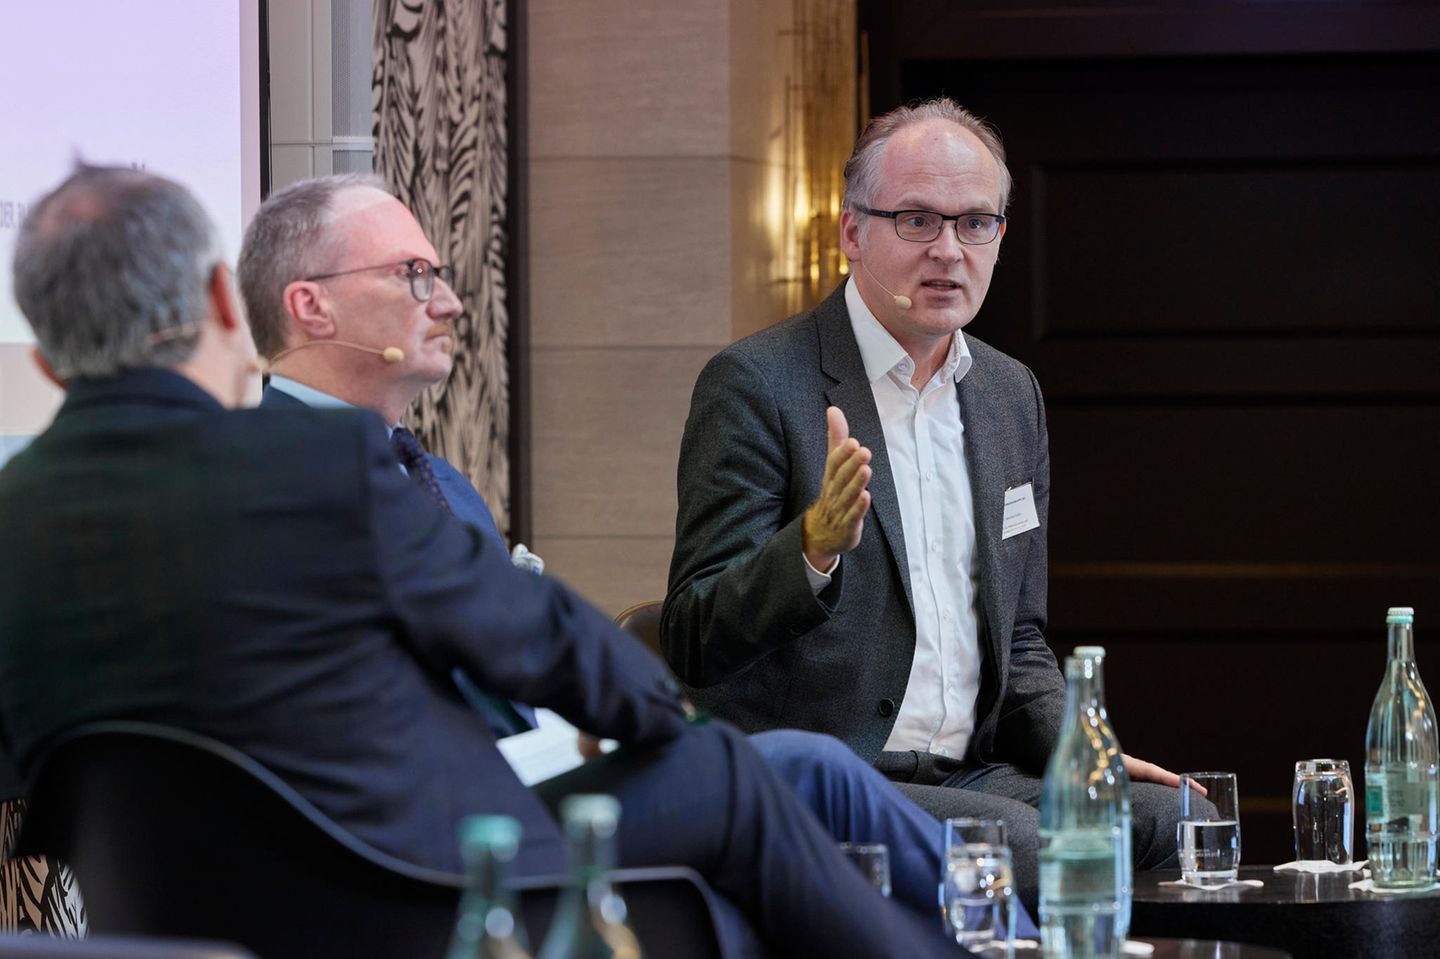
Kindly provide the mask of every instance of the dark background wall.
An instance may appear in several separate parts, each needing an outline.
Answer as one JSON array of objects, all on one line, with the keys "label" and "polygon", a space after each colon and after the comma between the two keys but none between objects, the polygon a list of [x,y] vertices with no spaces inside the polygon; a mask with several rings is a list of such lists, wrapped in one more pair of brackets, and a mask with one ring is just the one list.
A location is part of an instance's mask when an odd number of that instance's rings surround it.
[{"label": "dark background wall", "polygon": [[1126,750],[1177,769],[1228,769],[1239,773],[1246,861],[1277,862],[1290,859],[1289,789],[1296,759],[1347,757],[1360,785],[1367,712],[1384,667],[1386,606],[1415,605],[1420,669],[1440,689],[1440,344],[1440,3],[1344,1],[1031,2],[862,2],[871,112],[943,92],[996,123],[1005,139],[1016,184],[1009,232],[988,302],[971,331],[1033,366],[1046,392],[1052,444],[1051,640],[1059,654],[1085,642],[1106,645],[1110,712]]}]

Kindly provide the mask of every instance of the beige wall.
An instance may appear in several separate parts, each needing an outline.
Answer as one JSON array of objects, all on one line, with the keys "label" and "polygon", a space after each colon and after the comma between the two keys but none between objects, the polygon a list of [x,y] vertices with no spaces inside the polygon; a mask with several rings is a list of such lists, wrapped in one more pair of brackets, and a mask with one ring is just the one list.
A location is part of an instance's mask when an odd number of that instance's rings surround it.
[{"label": "beige wall", "polygon": [[705,361],[731,340],[780,319],[798,305],[796,263],[785,255],[786,219],[792,217],[797,115],[803,94],[794,20],[814,0],[634,0],[607,4],[528,0],[526,93],[529,250],[534,543],[552,571],[612,614],[634,601],[662,597],[673,540],[677,455],[693,382]]}]

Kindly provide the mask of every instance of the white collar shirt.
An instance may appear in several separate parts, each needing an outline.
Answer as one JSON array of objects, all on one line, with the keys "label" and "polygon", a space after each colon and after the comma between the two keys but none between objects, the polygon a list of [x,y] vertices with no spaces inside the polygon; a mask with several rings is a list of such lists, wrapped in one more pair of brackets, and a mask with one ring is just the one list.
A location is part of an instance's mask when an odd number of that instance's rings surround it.
[{"label": "white collar shirt", "polygon": [[910,382],[916,368],[912,359],[863,302],[852,278],[845,293],[850,319],[881,421],[890,470],[900,509],[916,625],[915,650],[904,698],[885,748],[893,751],[918,750],[956,759],[963,757],[974,727],[980,672],[977,607],[978,573],[973,501],[957,386],[973,363],[963,336],[956,332],[942,368],[918,391]]}]

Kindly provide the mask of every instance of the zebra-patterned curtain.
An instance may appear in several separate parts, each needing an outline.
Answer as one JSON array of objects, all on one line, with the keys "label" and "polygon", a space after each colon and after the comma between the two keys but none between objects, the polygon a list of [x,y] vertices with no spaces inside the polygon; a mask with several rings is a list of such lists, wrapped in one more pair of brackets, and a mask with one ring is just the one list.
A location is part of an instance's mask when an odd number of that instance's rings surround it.
[{"label": "zebra-patterned curtain", "polygon": [[24,813],[24,800],[15,799],[0,803],[0,933],[36,932],[68,938],[83,938],[87,930],[85,911],[73,874],[68,868],[49,858],[12,858]]},{"label": "zebra-patterned curtain", "polygon": [[509,383],[506,350],[509,322],[505,276],[509,256],[508,225],[506,0],[376,0],[373,96],[375,119],[375,167],[414,213],[442,258],[455,266],[457,290],[467,309],[456,326],[454,371],[448,382],[422,395],[409,417],[426,448],[450,461],[476,485],[490,507],[502,532],[510,531]]}]

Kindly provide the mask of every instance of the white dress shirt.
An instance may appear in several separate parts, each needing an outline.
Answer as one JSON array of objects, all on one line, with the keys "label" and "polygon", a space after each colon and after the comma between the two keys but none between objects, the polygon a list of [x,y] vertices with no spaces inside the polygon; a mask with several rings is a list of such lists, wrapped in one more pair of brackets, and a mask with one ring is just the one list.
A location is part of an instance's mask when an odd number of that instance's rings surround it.
[{"label": "white dress shirt", "polygon": [[915,652],[905,694],[885,750],[919,750],[957,759],[963,757],[974,726],[981,665],[978,642],[976,538],[972,492],[964,448],[964,430],[956,387],[973,362],[962,336],[956,332],[942,368],[919,391],[911,385],[915,363],[866,306],[852,278],[845,293],[850,318],[881,421],[890,468],[900,509],[916,623]]}]

